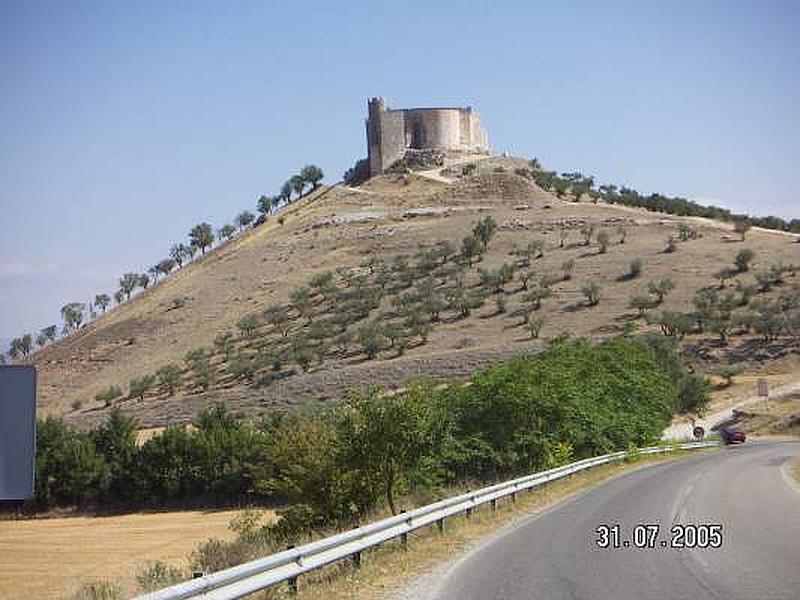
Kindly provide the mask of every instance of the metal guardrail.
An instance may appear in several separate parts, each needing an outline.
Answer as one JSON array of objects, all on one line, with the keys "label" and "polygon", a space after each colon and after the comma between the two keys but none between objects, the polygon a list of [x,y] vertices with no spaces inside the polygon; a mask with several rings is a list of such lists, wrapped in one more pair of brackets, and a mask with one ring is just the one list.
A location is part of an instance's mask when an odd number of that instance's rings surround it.
[{"label": "metal guardrail", "polygon": [[[436,523],[441,529],[446,518],[463,513],[470,514],[474,508],[508,497],[515,499],[518,493],[593,467],[623,459],[629,454],[623,451],[588,459],[466,493],[301,546],[137,597],[136,600],[182,600],[186,599],[225,600],[240,598],[282,582],[289,582],[293,587],[298,576],[319,568],[351,557],[360,562],[361,552],[393,539],[401,538],[405,543],[408,533]],[[678,449],[691,450],[717,446],[718,442],[692,442],[677,445],[649,447],[637,450],[640,455],[663,453]]]}]

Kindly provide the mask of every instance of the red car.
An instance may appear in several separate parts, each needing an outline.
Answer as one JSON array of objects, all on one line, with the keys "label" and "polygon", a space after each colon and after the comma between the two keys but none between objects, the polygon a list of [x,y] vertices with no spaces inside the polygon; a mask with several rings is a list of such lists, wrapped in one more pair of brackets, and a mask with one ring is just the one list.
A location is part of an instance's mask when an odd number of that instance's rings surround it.
[{"label": "red car", "polygon": [[730,427],[722,427],[719,431],[722,441],[726,444],[731,444],[744,443],[746,440],[746,433],[739,429]]}]

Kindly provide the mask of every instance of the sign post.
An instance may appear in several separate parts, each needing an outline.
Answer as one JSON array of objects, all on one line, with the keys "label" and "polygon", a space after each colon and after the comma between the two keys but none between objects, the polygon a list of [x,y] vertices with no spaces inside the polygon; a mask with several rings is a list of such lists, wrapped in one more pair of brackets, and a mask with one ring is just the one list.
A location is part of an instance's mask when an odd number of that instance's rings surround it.
[{"label": "sign post", "polygon": [[36,372],[34,366],[13,365],[0,367],[0,501],[9,500],[24,500],[32,497],[34,489],[36,409]]},{"label": "sign post", "polygon": [[768,412],[770,408],[769,399],[769,385],[767,380],[763,378],[759,378],[757,382],[758,388],[758,396],[765,398],[766,406]]}]

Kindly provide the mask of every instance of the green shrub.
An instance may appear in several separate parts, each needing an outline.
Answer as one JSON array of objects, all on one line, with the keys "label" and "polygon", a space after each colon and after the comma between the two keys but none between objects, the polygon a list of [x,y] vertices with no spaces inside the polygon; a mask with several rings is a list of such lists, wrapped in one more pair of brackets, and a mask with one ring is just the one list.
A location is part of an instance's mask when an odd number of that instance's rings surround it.
[{"label": "green shrub", "polygon": [[599,246],[599,253],[602,254],[606,253],[610,242],[610,238],[609,233],[603,230],[597,234],[597,242]]},{"label": "green shrub", "polygon": [[236,379],[243,379],[248,381],[252,380],[258,367],[257,359],[253,357],[249,357],[242,354],[239,354],[228,363],[226,370],[230,374]]},{"label": "green shrub", "polygon": [[192,554],[190,558],[190,563],[192,570],[207,573],[212,573],[242,564],[255,558],[253,545],[241,540],[228,541],[214,538],[200,544]]},{"label": "green shrub", "polygon": [[117,385],[112,385],[105,390],[100,392],[95,395],[95,400],[103,402],[105,407],[110,407],[115,401],[123,396],[123,392]]},{"label": "green shrub", "polygon": [[538,287],[531,289],[527,294],[523,296],[523,302],[527,303],[529,308],[532,310],[540,310],[542,301],[552,295],[552,291],[549,287],[539,286]]},{"label": "green shrub", "polygon": [[668,293],[674,289],[675,285],[673,281],[667,277],[663,279],[651,281],[648,285],[648,292],[656,297],[656,304],[661,304]]},{"label": "green shrub", "polygon": [[534,317],[528,319],[527,324],[528,329],[532,338],[536,339],[539,338],[541,330],[544,324],[544,319],[540,317]]},{"label": "green shrub", "polygon": [[258,327],[259,323],[258,317],[254,313],[243,317],[237,322],[237,326],[243,337],[250,338]]},{"label": "green shrub", "polygon": [[652,308],[654,304],[652,299],[648,296],[639,294],[632,297],[630,301],[629,306],[637,310],[639,315],[642,316],[645,314],[648,309]]},{"label": "green shrub", "polygon": [[170,363],[159,368],[156,372],[158,383],[164,393],[171,396],[180,384],[181,374],[181,370],[179,366],[173,363]]},{"label": "green shrub", "polygon": [[496,303],[496,311],[498,314],[502,314],[506,312],[507,308],[507,302],[505,297],[503,294],[499,294],[495,297]]},{"label": "green shrub", "polygon": [[234,346],[233,341],[233,334],[228,331],[217,334],[214,340],[214,347],[228,358],[229,358]]},{"label": "green shrub", "polygon": [[192,372],[195,384],[203,390],[207,390],[216,380],[216,373],[212,365],[206,352],[203,348],[199,348],[187,352],[185,359],[187,364]]},{"label": "green shrub", "polygon": [[633,279],[637,278],[641,275],[643,268],[643,262],[641,258],[637,258],[632,260],[630,264],[628,273],[626,277],[628,279]]},{"label": "green shrub", "polygon": [[563,274],[563,280],[566,281],[571,280],[574,272],[575,261],[572,259],[563,262],[561,267]]},{"label": "green shrub", "polygon": [[187,575],[180,569],[160,561],[148,562],[144,567],[140,569],[136,576],[137,583],[142,591],[146,592],[150,592],[179,583],[187,578]]},{"label": "green shrub", "polygon": [[374,323],[368,323],[359,329],[358,334],[358,340],[361,345],[364,352],[368,359],[374,359],[383,348],[385,344],[385,339],[380,326]]},{"label": "green shrub", "polygon": [[130,380],[129,387],[129,398],[138,398],[139,400],[143,400],[146,393],[154,387],[157,381],[156,375],[151,374],[147,374]]},{"label": "green shrub", "polygon": [[736,271],[730,268],[725,267],[714,273],[714,277],[720,281],[720,289],[723,289],[725,286],[727,281],[732,278],[736,275]]},{"label": "green shrub", "polygon": [[601,288],[597,283],[593,282],[588,282],[582,286],[581,291],[585,297],[587,301],[588,306],[594,306],[598,304],[600,299],[601,293]]},{"label": "green shrub", "polygon": [[75,594],[72,600],[117,600],[123,598],[122,588],[118,584],[107,581],[98,581],[83,584]]},{"label": "green shrub", "polygon": [[734,261],[735,267],[738,272],[745,272],[749,271],[750,265],[754,259],[755,255],[754,251],[747,249],[743,249],[737,253]]},{"label": "green shrub", "polygon": [[723,379],[723,387],[729,387],[733,384],[733,380],[735,376],[739,375],[743,372],[743,368],[741,366],[733,365],[724,365],[717,368],[713,371],[713,374]]},{"label": "green shrub", "polygon": [[684,242],[694,240],[698,238],[699,236],[698,232],[687,224],[681,223],[678,230],[678,237],[680,241]]},{"label": "green shrub", "polygon": [[751,229],[751,224],[747,221],[743,219],[735,220],[734,227],[734,231],[740,234],[741,238],[741,241],[745,241],[747,232]]},{"label": "green shrub", "polygon": [[582,227],[580,231],[584,238],[583,243],[584,246],[588,246],[591,242],[592,237],[593,237],[596,230],[596,226],[591,223]]}]

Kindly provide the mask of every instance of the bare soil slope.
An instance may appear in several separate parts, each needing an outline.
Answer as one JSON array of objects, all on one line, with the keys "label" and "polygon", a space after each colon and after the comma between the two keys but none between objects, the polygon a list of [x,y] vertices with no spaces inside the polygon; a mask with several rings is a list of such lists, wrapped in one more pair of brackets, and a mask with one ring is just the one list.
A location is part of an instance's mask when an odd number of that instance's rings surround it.
[{"label": "bare soil slope", "polygon": [[[404,254],[412,266],[422,252],[435,249],[437,242],[448,240],[457,248],[479,218],[490,215],[500,226],[482,263],[453,275],[432,274],[438,282],[461,278],[469,293],[479,289],[478,268],[494,268],[517,259],[514,250],[538,239],[544,241],[544,254],[530,265],[536,277],[561,275],[563,262],[574,260],[573,278],[555,283],[537,315],[545,319],[542,338],[565,332],[598,337],[622,331],[628,325],[645,326],[628,304],[633,294],[644,293],[650,280],[671,277],[677,286],[659,310],[689,310],[696,290],[714,284],[713,273],[731,264],[737,251],[748,247],[756,253],[756,266],[800,261],[800,247],[782,233],[754,230],[740,243],[727,224],[678,217],[598,203],[560,200],[512,172],[525,161],[496,157],[479,161],[475,174],[445,183],[414,174],[378,176],[357,189],[341,185],[318,190],[285,210],[282,226],[276,218],[222,246],[76,333],[33,356],[40,373],[40,408],[44,414],[65,414],[68,420],[82,427],[103,419],[108,409],[93,397],[113,384],[127,391],[129,381],[171,362],[183,365],[186,351],[206,347],[218,376],[207,391],[193,384],[185,366],[181,386],[172,397],[154,388],[141,399],[123,399],[118,406],[138,418],[142,428],[189,421],[199,409],[221,400],[241,414],[256,414],[268,407],[339,398],[347,389],[377,385],[392,387],[405,386],[410,378],[459,379],[490,363],[540,346],[524,326],[519,310],[525,293],[517,279],[505,286],[506,311],[498,312],[494,293],[465,319],[446,307],[425,338],[412,340],[404,353],[387,348],[368,361],[356,340],[343,349],[332,339],[319,345],[318,357],[304,367],[285,359],[279,374],[264,368],[248,379],[232,376],[229,363],[213,348],[216,335],[230,330],[234,353],[249,357],[269,346],[290,345],[297,332],[313,327],[290,308],[290,331],[285,338],[263,320],[264,309],[275,303],[288,304],[290,291],[322,271],[336,271],[335,289],[347,291],[353,272],[375,277],[364,264],[370,256],[387,263]],[[680,223],[687,223],[701,235],[698,239],[679,243],[674,253],[664,253],[667,239],[677,234]],[[612,239],[606,253],[600,253],[596,239],[584,246],[581,230],[589,223]],[[337,305],[314,295],[311,309],[317,321],[336,317]],[[581,289],[590,280],[602,287],[599,305],[587,307]],[[237,321],[249,314],[259,315],[258,329],[248,338],[236,329]],[[398,291],[385,295],[368,316],[390,315]],[[721,349],[702,340],[695,350],[703,360],[711,360]],[[636,257],[644,263],[642,276],[628,281],[623,277]],[[619,227],[628,232],[624,243],[620,243]],[[794,350],[781,347],[775,357]],[[754,281],[750,274],[739,277],[743,281]],[[348,329],[357,335],[358,322]],[[80,400],[80,410],[69,408]]]}]

